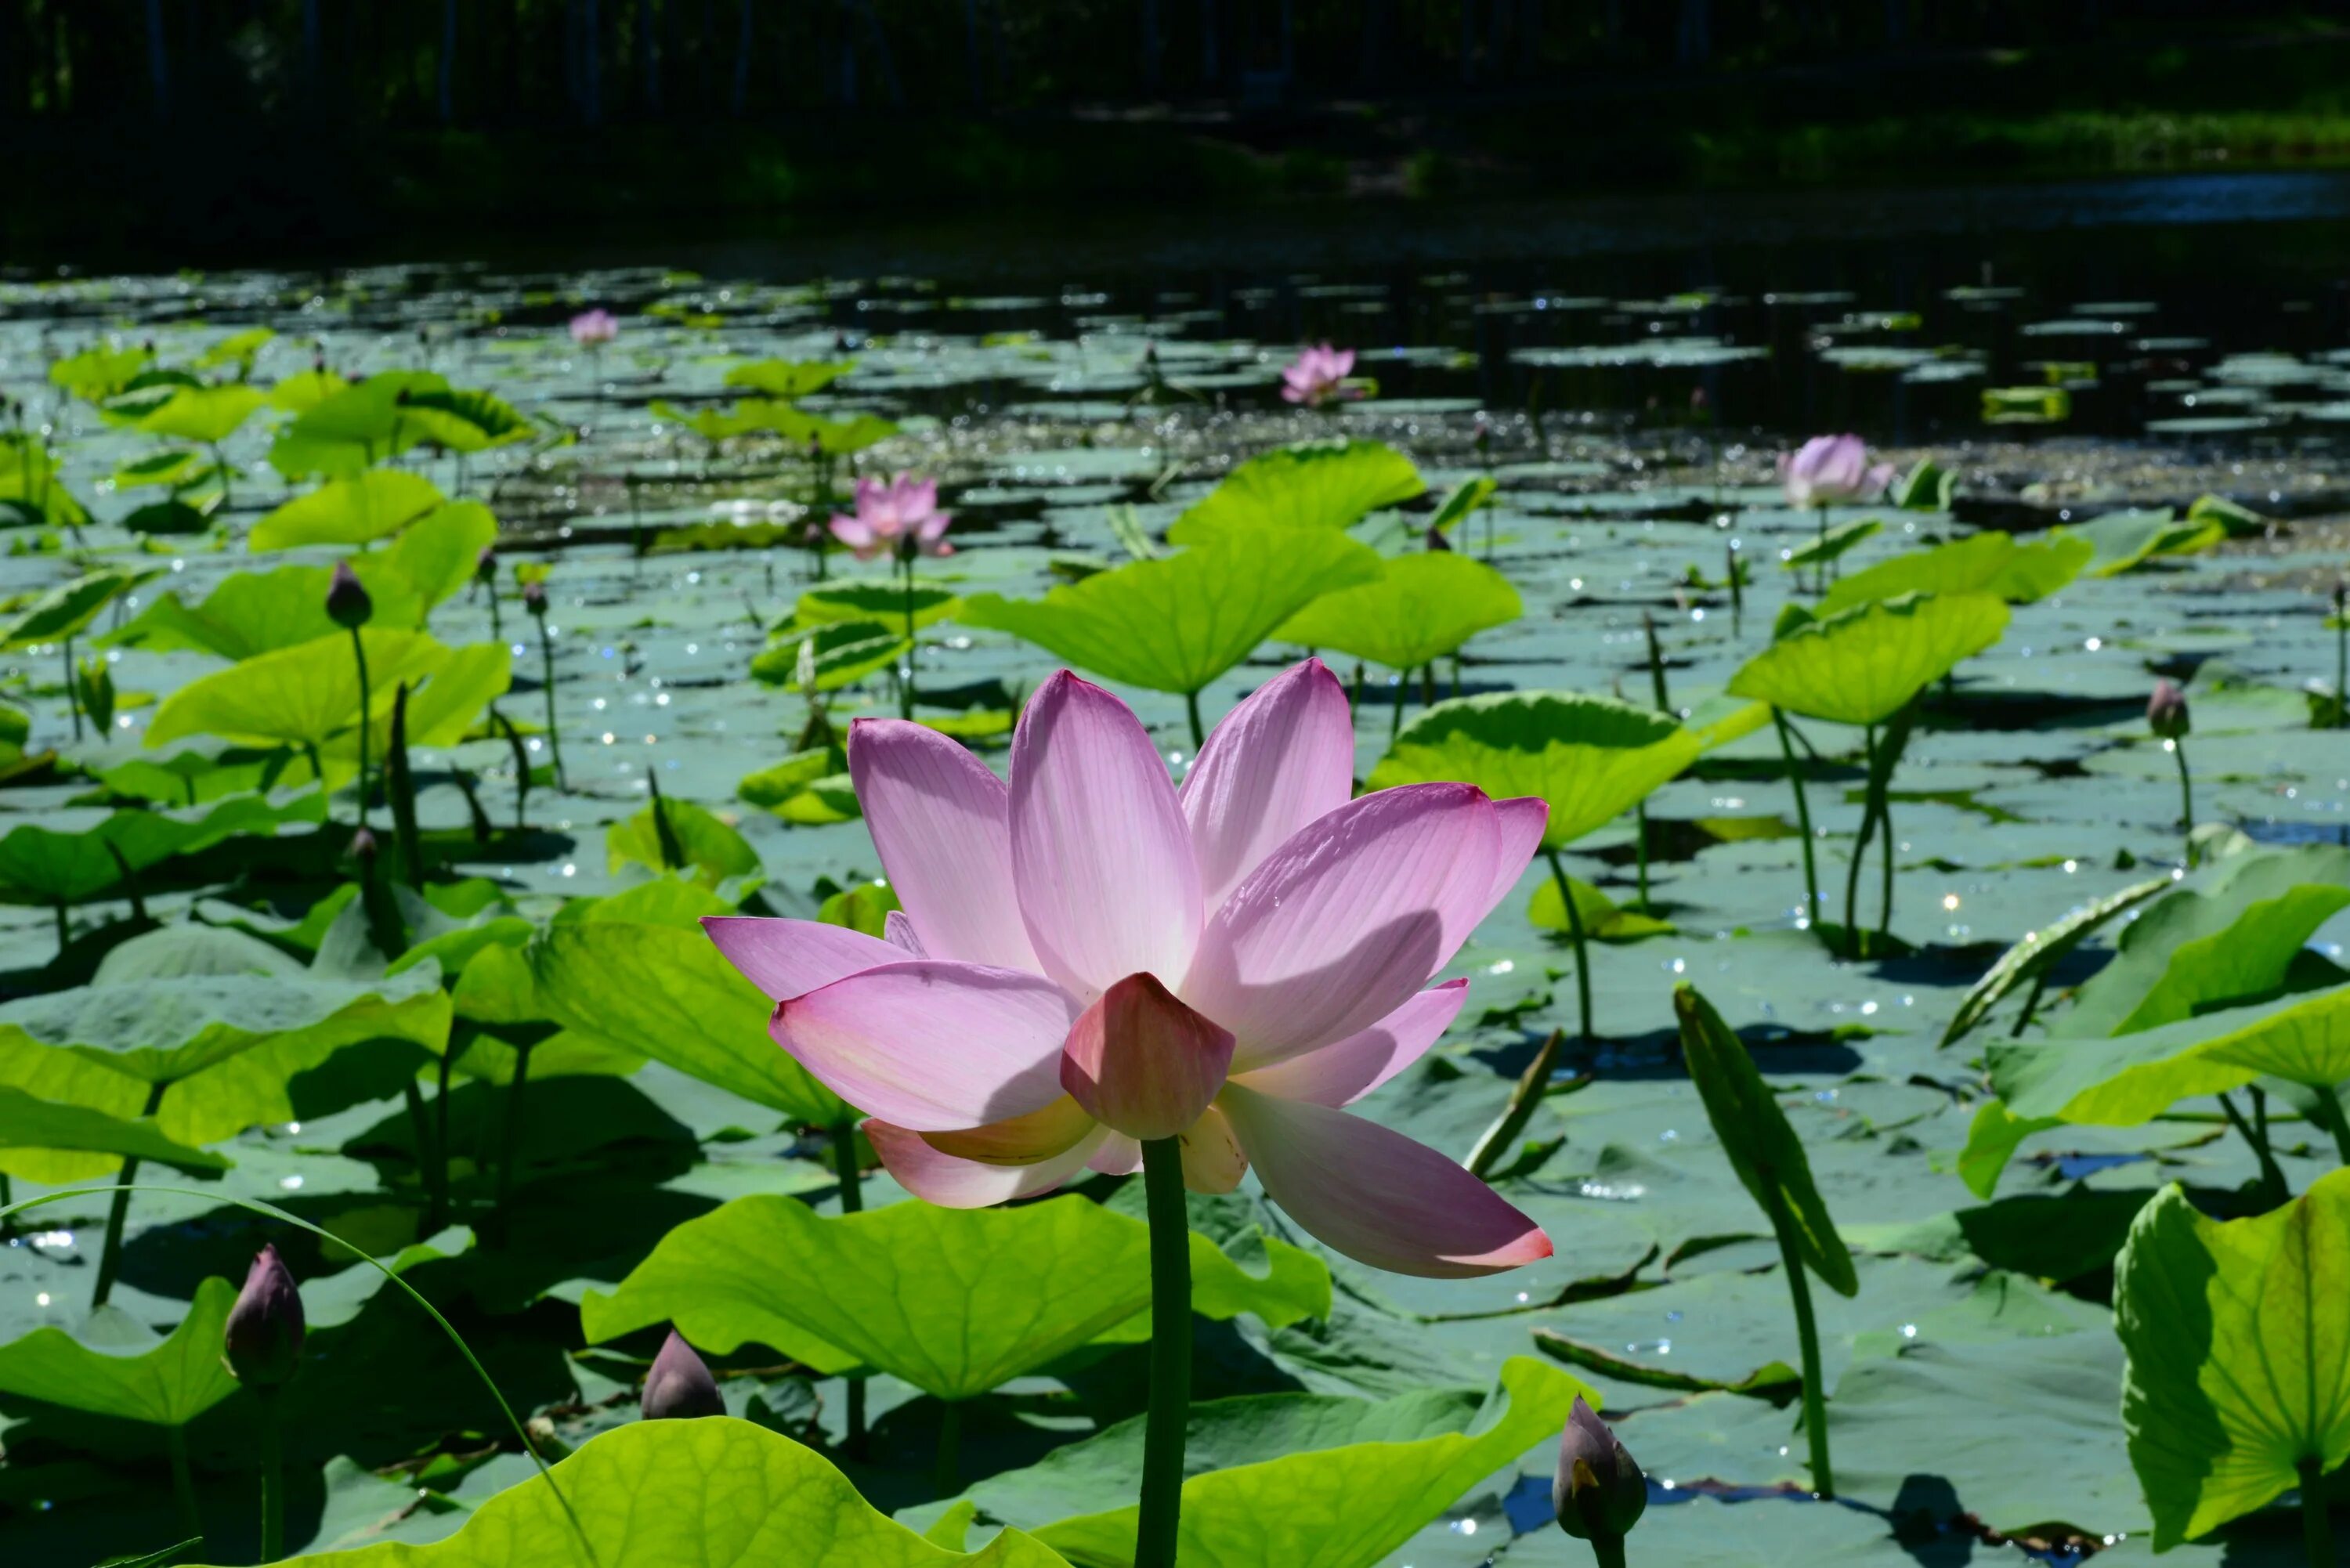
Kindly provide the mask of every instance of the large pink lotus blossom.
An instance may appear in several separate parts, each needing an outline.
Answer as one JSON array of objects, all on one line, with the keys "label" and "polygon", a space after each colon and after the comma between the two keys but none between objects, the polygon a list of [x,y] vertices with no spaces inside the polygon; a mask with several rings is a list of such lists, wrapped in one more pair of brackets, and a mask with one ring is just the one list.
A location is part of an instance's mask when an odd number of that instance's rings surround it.
[{"label": "large pink lotus blossom", "polygon": [[598,307],[575,315],[568,323],[569,333],[575,344],[583,348],[598,348],[616,340],[619,328],[619,319],[609,311]]},{"label": "large pink lotus blossom", "polygon": [[1789,505],[1800,508],[1848,503],[1871,499],[1882,493],[1895,477],[1896,470],[1890,463],[1868,464],[1866,445],[1858,435],[1844,434],[1814,437],[1794,454],[1782,454],[1777,466]]},{"label": "large pink lotus blossom", "polygon": [[1289,403],[1317,407],[1328,401],[1358,399],[1363,395],[1363,387],[1347,383],[1356,362],[1355,349],[1335,349],[1327,341],[1303,348],[1295,360],[1282,370],[1282,397]]},{"label": "large pink lotus blossom", "polygon": [[1196,1192],[1230,1192],[1253,1166],[1270,1198],[1326,1245],[1376,1268],[1440,1278],[1488,1274],[1551,1254],[1540,1227],[1449,1158],[1344,1109],[1421,1056],[1461,1008],[1467,981],[1426,985],[1518,878],[1538,846],[1548,810],[1540,799],[1494,801],[1465,784],[1406,785],[1353,799],[1354,728],[1340,681],[1312,659],[1272,681],[1226,716],[1178,790],[1144,728],[1120,700],[1064,670],[1030,700],[1014,740],[1008,785],[959,744],[912,722],[860,719],[850,732],[848,765],[880,858],[901,903],[880,939],[824,923],[734,917],[704,920],[712,940],[776,1002],[772,1035],[821,1082],[872,1116],[863,1127],[890,1173],[916,1196],[949,1207],[983,1207],[1048,1190],[1086,1170],[1133,1171],[1144,1139],[1180,1137],[1185,1183]]},{"label": "large pink lotus blossom", "polygon": [[952,547],[943,537],[951,524],[952,514],[938,510],[936,481],[918,480],[902,472],[888,483],[873,478],[858,478],[855,487],[856,514],[836,514],[829,520],[830,532],[864,561],[899,549],[933,556],[952,555]]}]

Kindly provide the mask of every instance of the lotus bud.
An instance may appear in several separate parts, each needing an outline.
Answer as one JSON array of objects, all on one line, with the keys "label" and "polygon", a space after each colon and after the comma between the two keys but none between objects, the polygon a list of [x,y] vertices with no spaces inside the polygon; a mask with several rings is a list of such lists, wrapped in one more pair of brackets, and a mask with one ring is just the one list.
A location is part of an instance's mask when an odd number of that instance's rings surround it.
[{"label": "lotus bud", "polygon": [[543,618],[546,612],[547,603],[546,591],[543,582],[532,578],[522,585],[522,598],[526,610],[535,617]]},{"label": "lotus bud", "polygon": [[1074,1023],[1066,1040],[1060,1067],[1061,1085],[1089,1116],[1126,1136],[1146,1142],[1176,1137],[1192,1127],[1224,1085],[1235,1044],[1233,1035],[1180,1002],[1146,971],[1119,979]]},{"label": "lotus bud", "polygon": [[348,846],[348,853],[351,857],[364,865],[371,863],[379,849],[378,840],[369,828],[362,826],[354,832]]},{"label": "lotus bud", "polygon": [[241,1383],[252,1387],[275,1388],[291,1378],[300,1359],[306,1329],[303,1305],[294,1280],[273,1244],[257,1253],[241,1291],[229,1314],[224,1329],[225,1364]]},{"label": "lotus bud", "polygon": [[326,599],[326,607],[330,618],[338,626],[353,631],[363,626],[371,618],[372,604],[370,597],[348,562],[338,562],[335,567]]},{"label": "lotus bud", "polygon": [[1555,1508],[1560,1527],[1576,1539],[1620,1541],[1640,1519],[1648,1499],[1645,1476],[1608,1425],[1578,1395],[1562,1437],[1559,1464],[1554,1489]]},{"label": "lotus bud", "polygon": [[1441,529],[1431,525],[1426,532],[1425,546],[1428,551],[1438,553],[1451,553],[1452,547]]},{"label": "lotus bud", "polygon": [[2159,680],[2148,701],[2147,717],[2149,727],[2158,738],[2173,741],[2185,737],[2191,728],[2186,695],[2178,685],[2168,679]]},{"label": "lotus bud", "polygon": [[653,1363],[641,1390],[641,1413],[645,1419],[688,1418],[727,1414],[723,1397],[708,1368],[692,1348],[672,1329]]},{"label": "lotus bud", "polygon": [[494,587],[497,562],[494,551],[492,546],[484,546],[477,556],[476,568],[477,578],[485,586]]}]

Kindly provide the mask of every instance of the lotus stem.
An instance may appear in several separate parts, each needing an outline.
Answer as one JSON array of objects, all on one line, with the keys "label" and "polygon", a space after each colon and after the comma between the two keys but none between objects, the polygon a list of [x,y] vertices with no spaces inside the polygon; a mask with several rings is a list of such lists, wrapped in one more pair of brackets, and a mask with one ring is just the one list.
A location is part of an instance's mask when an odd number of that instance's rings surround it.
[{"label": "lotus stem", "polygon": [[[2218,1097],[2229,1124],[2250,1146],[2260,1166],[2263,1191],[2272,1208],[2280,1207],[2291,1199],[2290,1189],[2270,1147],[2263,1126],[2257,1127],[2248,1123],[2229,1094],[2223,1092]],[[2260,1119],[2264,1123],[2264,1113]]]},{"label": "lotus stem", "polygon": [[386,760],[388,791],[403,872],[410,886],[420,889],[425,885],[426,874],[416,811],[414,784],[408,760],[406,739],[406,716],[409,694],[409,684],[403,680],[397,687]]},{"label": "lotus stem", "polygon": [[1791,728],[1783,712],[1774,707],[1772,711],[1781,743],[1786,772],[1794,793],[1801,840],[1806,894],[1805,915],[1815,928],[1821,919],[1819,884],[1811,817],[1800,767],[1796,757]]},{"label": "lotus stem", "polygon": [[1865,945],[1857,920],[1857,888],[1866,854],[1876,826],[1877,810],[1876,726],[1870,724],[1864,729],[1864,748],[1866,774],[1863,815],[1850,854],[1845,894],[1845,917],[1844,934],[1847,958],[1855,959],[1865,956]]},{"label": "lotus stem", "polygon": [[438,1064],[432,1144],[437,1174],[435,1187],[427,1213],[426,1236],[432,1234],[447,1223],[451,1211],[449,1168],[450,1129],[449,1096],[453,1062],[465,1047],[465,1043],[453,1041],[444,1046]]},{"label": "lotus stem", "polygon": [[494,1199],[496,1212],[495,1230],[501,1247],[507,1239],[509,1201],[520,1151],[524,1103],[532,1046],[520,1044],[515,1047],[516,1057],[513,1078],[507,1089],[502,1153]]},{"label": "lotus stem", "polygon": [[233,495],[231,470],[216,441],[209,444],[214,462],[215,472],[220,481],[222,489],[222,509],[224,513],[233,508]]},{"label": "lotus stem", "polygon": [[66,903],[60,898],[53,907],[58,951],[61,959],[71,940],[71,928]]},{"label": "lotus stem", "polygon": [[420,1184],[426,1193],[427,1209],[421,1233],[428,1237],[441,1229],[441,1218],[447,1210],[447,1168],[438,1142],[433,1138],[420,1088],[412,1078],[403,1083],[403,1096],[416,1154]]},{"label": "lotus stem", "polygon": [[1579,1012],[1580,1038],[1586,1043],[1594,1041],[1592,997],[1586,939],[1575,899],[1571,882],[1555,851],[1545,845],[1544,853],[1565,907],[1566,920],[1575,950]]},{"label": "lotus stem", "polygon": [[[2320,1108],[2318,1118],[2332,1135],[2336,1144],[2338,1158],[2345,1166],[2350,1166],[2350,1117],[2345,1117],[2339,1099],[2332,1087],[2321,1087],[2316,1092]],[[2261,1093],[2255,1085],[2254,1094]]]},{"label": "lotus stem", "polygon": [[2323,1463],[2316,1456],[2305,1456],[2297,1461],[2306,1557],[2311,1568],[2333,1568],[2338,1562],[2334,1550],[2332,1523],[2323,1486]]},{"label": "lotus stem", "polygon": [[369,733],[371,727],[371,699],[369,671],[359,629],[355,626],[350,631],[360,696],[358,732],[358,811],[359,826],[364,828],[368,823],[369,803]]},{"label": "lotus stem", "polygon": [[1625,1568],[1626,1561],[1625,1538],[1618,1536],[1601,1536],[1592,1538],[1589,1542],[1594,1552],[1596,1568]]},{"label": "lotus stem", "polygon": [[527,749],[513,722],[501,712],[493,701],[489,708],[490,718],[505,734],[515,761],[517,797],[515,804],[515,829],[519,834],[526,829],[526,805],[531,781]]},{"label": "lotus stem", "polygon": [[1484,1179],[1527,1127],[1545,1094],[1564,1042],[1564,1031],[1553,1030],[1517,1082],[1502,1113],[1479,1138],[1463,1166],[1471,1174]]},{"label": "lotus stem", "polygon": [[1191,1319],[1188,1217],[1179,1138],[1148,1140],[1142,1144],[1152,1283],[1150,1385],[1134,1568],[1175,1568],[1191,1386]]},{"label": "lotus stem", "polygon": [[941,1416],[934,1468],[934,1484],[939,1496],[943,1499],[954,1496],[960,1490],[960,1452],[962,1402],[958,1400],[942,1400],[941,1406]]},{"label": "lotus stem", "polygon": [[1643,914],[1648,913],[1650,902],[1648,863],[1648,822],[1644,801],[1636,805],[1636,866],[1638,905]]},{"label": "lotus stem", "polygon": [[[829,1129],[838,1184],[840,1210],[845,1214],[859,1213],[863,1209],[861,1178],[857,1150],[857,1127],[853,1116],[844,1114]],[[863,1378],[851,1376],[846,1381],[847,1428],[845,1448],[851,1456],[864,1459],[867,1444],[867,1389]]]},{"label": "lotus stem", "polygon": [[900,718],[910,721],[914,716],[916,699],[915,684],[916,626],[915,585],[912,557],[907,553],[901,557],[902,599],[906,642],[904,674],[900,686]]},{"label": "lotus stem", "polygon": [[1804,1265],[1795,1244],[1793,1221],[1774,1189],[1765,1202],[1780,1248],[1798,1333],[1802,1366],[1802,1397],[1814,1490],[1822,1500],[1835,1497],[1826,1423],[1820,1349]]},{"label": "lotus stem", "polygon": [[1814,589],[1816,597],[1825,597],[1827,581],[1828,562],[1825,554],[1828,528],[1828,508],[1824,504],[1816,508],[1817,528],[1817,543],[1821,552],[1820,559],[1814,564]]},{"label": "lotus stem", "polygon": [[2191,778],[2184,750],[2183,740],[2174,739],[2168,742],[2175,759],[2179,778],[2182,804],[2182,829],[2186,868],[2196,869],[2197,857],[2193,835],[2195,820]]},{"label": "lotus stem", "polygon": [[[1897,839],[1890,815],[1889,788],[1881,784],[1878,816],[1882,837],[1880,848],[1880,916],[1877,930],[1880,948],[1890,953],[1890,931],[1894,898]],[[1885,771],[1889,774],[1891,763],[1889,758]]]},{"label": "lotus stem", "polygon": [[1408,688],[1409,670],[1402,670],[1396,673],[1389,739],[1391,746],[1399,736]]},{"label": "lotus stem", "polygon": [[542,617],[539,625],[547,737],[557,788],[567,792],[567,782],[560,748],[556,701],[556,681],[551,638]]},{"label": "lotus stem", "polygon": [[184,1425],[175,1425],[167,1428],[167,1447],[175,1501],[181,1516],[182,1528],[189,1537],[201,1541],[204,1534],[194,1490]]},{"label": "lotus stem", "polygon": [[1195,763],[1199,752],[1204,747],[1205,732],[1199,704],[1199,692],[1195,690],[1185,693],[1186,709]]},{"label": "lotus stem", "polygon": [[276,1563],[283,1554],[284,1506],[282,1431],[276,1388],[255,1386],[253,1389],[260,1407],[261,1514],[261,1563]]},{"label": "lotus stem", "polygon": [[504,645],[499,594],[494,573],[484,586],[487,596],[493,643]]},{"label": "lotus stem", "polygon": [[1653,618],[1645,610],[1642,618],[1654,702],[1659,711],[1669,716],[1674,716],[1674,710],[1669,697],[1663,658]]},{"label": "lotus stem", "polygon": [[84,728],[73,654],[73,639],[69,635],[61,641],[61,652],[64,679],[71,717],[74,740],[83,739]]},{"label": "lotus stem", "polygon": [[2035,978],[2034,982],[2012,1032],[2014,1036],[2020,1037],[2031,1023],[2048,984],[2051,967],[2043,963]]},{"label": "lotus stem", "polygon": [[[125,1156],[110,1202],[91,1303],[92,1310],[106,1305],[118,1278],[122,1239],[127,1219],[130,1189],[136,1181],[140,1160],[135,1156]],[[168,1085],[160,1082],[151,1084],[140,1116],[151,1118],[156,1115]]]}]

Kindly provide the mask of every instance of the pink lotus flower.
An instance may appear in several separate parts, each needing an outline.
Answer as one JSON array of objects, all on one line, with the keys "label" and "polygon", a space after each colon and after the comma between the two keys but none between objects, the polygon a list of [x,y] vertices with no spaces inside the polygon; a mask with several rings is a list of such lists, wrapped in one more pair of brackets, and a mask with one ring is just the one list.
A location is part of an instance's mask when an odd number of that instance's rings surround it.
[{"label": "pink lotus flower", "polygon": [[943,540],[952,515],[937,508],[936,483],[900,472],[890,482],[861,477],[855,485],[856,514],[834,514],[829,524],[832,535],[852,549],[860,561],[898,550],[936,556],[951,556],[953,548]]},{"label": "pink lotus flower", "polygon": [[589,309],[572,317],[568,324],[569,333],[575,344],[582,348],[599,348],[616,339],[619,329],[619,319],[609,311],[598,307]]},{"label": "pink lotus flower", "polygon": [[1282,370],[1282,397],[1288,403],[1316,407],[1332,400],[1349,400],[1362,397],[1362,387],[1346,384],[1357,360],[1354,349],[1335,349],[1327,341],[1303,348],[1296,359]]},{"label": "pink lotus flower", "polygon": [[822,923],[730,916],[703,921],[721,951],[776,1002],[772,1035],[821,1082],[872,1116],[863,1127],[893,1177],[920,1198],[949,1207],[983,1207],[1049,1190],[1084,1171],[1131,1172],[1146,1138],[1179,1137],[1185,1183],[1198,1192],[1229,1192],[1253,1166],[1272,1200],[1336,1251],[1392,1272],[1446,1278],[1490,1273],[1551,1255],[1542,1230],[1451,1158],[1344,1109],[1425,1054],[1464,1003],[1466,981],[1423,987],[1518,879],[1538,845],[1548,810],[1539,799],[1492,801],[1465,784],[1407,785],[1351,800],[1355,734],[1341,683],[1316,659],[1269,682],[1222,721],[1179,791],[1146,732],[1121,701],[1064,670],[1031,699],[1013,742],[1009,785],[957,743],[912,722],[858,720],[847,760],[881,861],[902,904],[881,940]]},{"label": "pink lotus flower", "polygon": [[1789,505],[1800,508],[1856,502],[1876,497],[1894,480],[1896,470],[1890,463],[1868,464],[1866,444],[1858,435],[1844,434],[1814,437],[1794,454],[1783,454],[1779,461],[1779,472]]}]

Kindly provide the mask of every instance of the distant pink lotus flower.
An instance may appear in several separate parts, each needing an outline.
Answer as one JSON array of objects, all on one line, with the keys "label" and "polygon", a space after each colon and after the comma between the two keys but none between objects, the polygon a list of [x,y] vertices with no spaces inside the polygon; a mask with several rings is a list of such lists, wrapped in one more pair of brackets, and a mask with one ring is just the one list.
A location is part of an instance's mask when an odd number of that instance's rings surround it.
[{"label": "distant pink lotus flower", "polygon": [[890,551],[944,557],[953,552],[943,537],[951,524],[952,514],[938,510],[936,481],[918,480],[902,472],[889,482],[861,477],[855,485],[856,514],[834,514],[829,524],[832,534],[864,561]]},{"label": "distant pink lotus flower", "polygon": [[826,923],[738,917],[706,919],[705,930],[737,968],[777,1002],[770,1032],[812,1075],[873,1117],[863,1127],[891,1174],[916,1196],[947,1207],[981,1208],[1052,1189],[1083,1171],[1132,1172],[1144,1138],[1179,1137],[1184,1181],[1195,1192],[1229,1192],[1253,1166],[1266,1191],[1298,1224],[1335,1250],[1376,1268],[1437,1278],[1488,1274],[1551,1255],[1543,1230],[1448,1157],[1344,1109],[1424,1054],[1464,1003],[1466,981],[1421,989],[1517,880],[1538,846],[1548,809],[1539,799],[1494,801],[1465,784],[1406,785],[1350,800],[1355,747],[1347,696],[1334,674],[1311,659],[1267,684],[1222,721],[1178,790],[1146,731],[1120,700],[1064,670],[1030,700],[1012,745],[1009,785],[955,742],[912,722],[858,720],[847,763],[882,863],[902,904],[881,940]]},{"label": "distant pink lotus flower", "polygon": [[569,333],[575,344],[583,348],[598,348],[616,340],[619,328],[619,319],[608,311],[598,306],[572,317],[568,324]]},{"label": "distant pink lotus flower", "polygon": [[1857,434],[1815,436],[1792,455],[1782,454],[1778,469],[1788,504],[1794,507],[1823,506],[1872,499],[1883,492],[1895,477],[1896,470],[1890,463],[1868,464],[1866,442]]},{"label": "distant pink lotus flower", "polygon": [[1362,397],[1362,388],[1346,383],[1357,361],[1355,349],[1335,349],[1327,341],[1303,348],[1295,360],[1282,370],[1282,398],[1290,403],[1316,407],[1332,400],[1349,400]]}]

